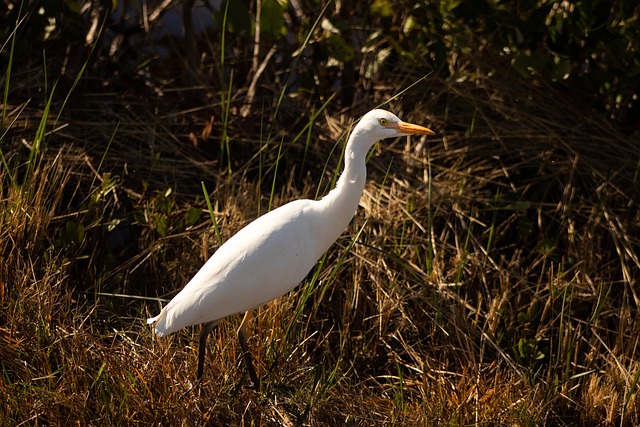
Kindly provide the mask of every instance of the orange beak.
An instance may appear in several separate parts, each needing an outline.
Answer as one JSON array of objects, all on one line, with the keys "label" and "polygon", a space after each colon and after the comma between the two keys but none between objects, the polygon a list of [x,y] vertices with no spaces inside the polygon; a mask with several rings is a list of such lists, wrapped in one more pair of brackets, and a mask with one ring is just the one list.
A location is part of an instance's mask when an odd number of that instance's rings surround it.
[{"label": "orange beak", "polygon": [[418,125],[410,123],[398,121],[395,126],[398,132],[402,134],[413,135],[435,135],[435,132],[425,127]]}]

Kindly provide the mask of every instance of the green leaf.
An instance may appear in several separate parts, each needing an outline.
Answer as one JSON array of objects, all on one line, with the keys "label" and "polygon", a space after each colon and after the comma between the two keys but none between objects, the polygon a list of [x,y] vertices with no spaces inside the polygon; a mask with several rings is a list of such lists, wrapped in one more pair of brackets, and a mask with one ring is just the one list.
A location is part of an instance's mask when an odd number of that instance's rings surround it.
[{"label": "green leaf", "polygon": [[62,237],[65,244],[80,244],[84,241],[85,233],[85,227],[81,223],[74,221],[67,221],[65,224],[65,229],[62,234]]},{"label": "green leaf", "polygon": [[[236,1],[230,1],[228,6],[226,24],[225,30],[235,34],[253,34],[253,23],[252,18],[244,2]],[[222,4],[219,12],[215,12],[213,15],[216,22],[222,27],[224,20],[224,13],[226,5]]]},{"label": "green leaf", "polygon": [[519,312],[517,315],[517,319],[519,323],[527,323],[529,320],[527,313],[523,312]]},{"label": "green leaf", "polygon": [[374,13],[379,15],[383,17],[387,17],[391,16],[392,6],[390,0],[375,0],[371,6],[371,11]]},{"label": "green leaf", "polygon": [[200,219],[201,213],[201,209],[199,209],[195,207],[190,207],[186,212],[184,217],[185,225],[188,227],[193,225],[197,223]]},{"label": "green leaf", "polygon": [[154,229],[160,236],[164,237],[167,235],[168,229],[168,218],[166,215],[158,213],[158,214],[154,215]]},{"label": "green leaf", "polygon": [[330,53],[332,57],[341,62],[348,62],[352,61],[355,57],[355,52],[352,46],[348,43],[345,40],[341,35],[333,33],[329,36],[327,40],[327,44],[329,48]]},{"label": "green leaf", "polygon": [[261,6],[260,29],[261,34],[272,40],[280,38],[282,35],[286,34],[286,28],[284,24],[284,7],[276,0],[262,0]]}]

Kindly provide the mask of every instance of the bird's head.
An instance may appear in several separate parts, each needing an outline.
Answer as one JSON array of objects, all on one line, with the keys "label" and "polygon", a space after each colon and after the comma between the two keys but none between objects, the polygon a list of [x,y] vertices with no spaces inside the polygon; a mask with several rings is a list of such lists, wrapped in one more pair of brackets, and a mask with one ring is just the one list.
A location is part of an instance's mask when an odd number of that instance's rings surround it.
[{"label": "bird's head", "polygon": [[364,115],[354,130],[360,132],[376,140],[408,135],[435,135],[433,131],[425,127],[401,121],[397,116],[387,111],[379,109],[375,109]]}]

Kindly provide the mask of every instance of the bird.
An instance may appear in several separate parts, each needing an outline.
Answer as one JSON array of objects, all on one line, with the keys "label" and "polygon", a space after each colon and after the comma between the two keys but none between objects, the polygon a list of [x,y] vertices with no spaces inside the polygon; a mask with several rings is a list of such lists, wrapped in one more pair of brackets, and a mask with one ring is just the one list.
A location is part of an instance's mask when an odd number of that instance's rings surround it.
[{"label": "bird", "polygon": [[367,154],[376,142],[385,139],[409,135],[436,135],[430,128],[401,121],[397,116],[387,110],[375,109],[365,114],[352,130],[344,150],[344,168],[334,188],[319,200],[301,199],[292,201],[266,213],[251,222],[222,244],[188,283],[155,317],[147,319],[147,324],[154,324],[155,334],[160,338],[192,325],[204,324],[200,333],[197,378],[199,383],[202,377],[207,337],[217,322],[231,315],[245,313],[237,332],[246,367],[254,388],[260,391],[260,382],[255,372],[247,342],[246,329],[251,317],[252,310],[284,295],[300,283],[316,263],[345,230],[355,214],[365,187]]}]

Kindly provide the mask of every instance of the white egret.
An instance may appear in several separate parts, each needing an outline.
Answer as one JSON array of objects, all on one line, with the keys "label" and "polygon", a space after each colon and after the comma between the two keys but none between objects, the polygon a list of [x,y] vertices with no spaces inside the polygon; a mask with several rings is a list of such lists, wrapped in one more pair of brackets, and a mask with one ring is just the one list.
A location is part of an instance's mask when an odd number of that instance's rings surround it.
[{"label": "white egret", "polygon": [[253,221],[224,243],[211,257],[184,288],[163,308],[158,316],[148,319],[147,324],[155,323],[155,332],[160,338],[190,325],[204,323],[199,342],[198,380],[201,378],[207,337],[213,326],[221,319],[233,314],[246,312],[237,333],[254,388],[259,389],[259,382],[254,370],[246,341],[246,327],[253,309],[285,294],[301,282],[317,261],[345,230],[355,213],[365,186],[367,153],[378,140],[406,135],[434,135],[433,131],[425,127],[404,122],[388,111],[376,109],[365,114],[352,131],[345,148],[343,172],[339,178],[336,187],[320,200],[295,200],[267,213]]}]

